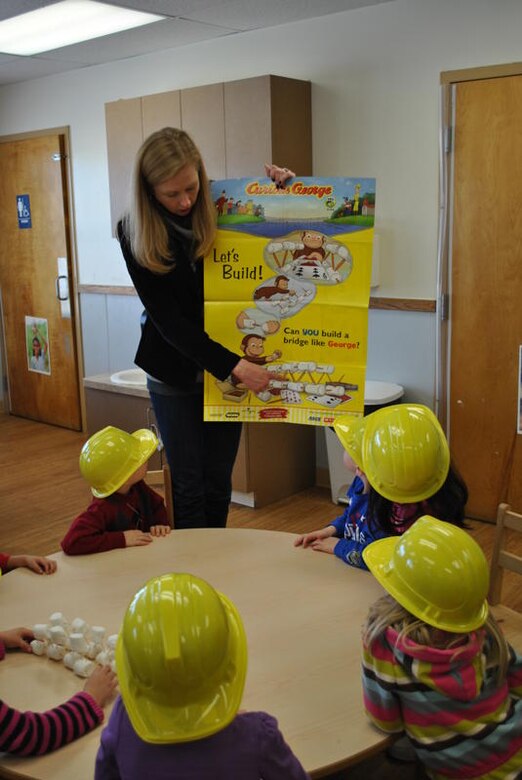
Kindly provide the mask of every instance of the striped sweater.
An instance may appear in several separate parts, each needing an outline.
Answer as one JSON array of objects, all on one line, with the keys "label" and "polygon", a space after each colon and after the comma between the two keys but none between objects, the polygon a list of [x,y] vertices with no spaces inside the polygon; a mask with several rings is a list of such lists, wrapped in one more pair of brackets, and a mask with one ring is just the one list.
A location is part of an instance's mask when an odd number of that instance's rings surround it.
[{"label": "striped sweater", "polygon": [[494,673],[485,669],[483,650],[487,638],[483,630],[472,633],[456,655],[454,649],[438,649],[417,645],[410,640],[400,641],[394,629],[389,629],[369,647],[363,647],[363,693],[366,712],[377,727],[388,733],[406,732],[420,760],[432,778],[486,778],[490,780],[512,780],[522,777],[522,657],[510,648],[510,660],[507,679],[501,687],[497,686]]},{"label": "striped sweater", "polygon": [[[103,711],[89,694],[83,691],[76,694],[63,704],[43,713],[24,712],[11,708],[0,699],[0,751],[23,756],[40,755],[53,751],[89,732],[103,721]],[[5,647],[0,642],[0,660],[4,658]]]}]

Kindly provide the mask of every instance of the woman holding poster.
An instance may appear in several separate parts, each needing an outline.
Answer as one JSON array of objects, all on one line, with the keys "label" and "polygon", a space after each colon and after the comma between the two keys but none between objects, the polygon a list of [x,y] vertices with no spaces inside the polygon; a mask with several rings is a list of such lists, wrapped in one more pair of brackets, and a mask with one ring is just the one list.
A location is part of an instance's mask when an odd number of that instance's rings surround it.
[{"label": "woman holding poster", "polygon": [[[216,211],[201,154],[185,131],[166,127],[149,136],[138,151],[135,165],[131,207],[118,226],[118,237],[129,273],[145,310],[140,341],[135,361],[148,375],[148,388],[172,476],[175,522],[176,528],[225,527],[231,495],[231,475],[240,439],[241,422],[203,422],[203,372],[207,371],[221,381],[231,375],[256,394],[266,388],[269,378],[263,367],[247,360],[209,337],[204,329],[203,306],[203,258],[213,244],[216,228]],[[266,172],[279,186],[295,174],[289,170],[267,165]]]}]

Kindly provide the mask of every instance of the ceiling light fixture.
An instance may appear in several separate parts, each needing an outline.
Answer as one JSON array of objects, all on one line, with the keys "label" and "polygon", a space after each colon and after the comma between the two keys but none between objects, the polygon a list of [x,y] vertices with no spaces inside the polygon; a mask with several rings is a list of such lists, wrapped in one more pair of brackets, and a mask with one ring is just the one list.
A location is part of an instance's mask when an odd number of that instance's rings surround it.
[{"label": "ceiling light fixture", "polygon": [[0,22],[0,53],[28,56],[60,48],[69,45],[159,21],[166,17],[118,7],[94,0],[62,0],[54,4]]}]

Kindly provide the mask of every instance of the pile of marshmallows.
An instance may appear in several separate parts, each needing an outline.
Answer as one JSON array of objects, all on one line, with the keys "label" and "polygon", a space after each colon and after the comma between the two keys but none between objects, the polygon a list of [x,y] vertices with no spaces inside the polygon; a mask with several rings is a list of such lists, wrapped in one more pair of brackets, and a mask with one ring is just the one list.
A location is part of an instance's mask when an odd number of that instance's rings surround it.
[{"label": "pile of marshmallows", "polygon": [[56,612],[51,615],[47,624],[37,624],[33,626],[34,639],[30,644],[34,655],[45,656],[56,661],[63,661],[64,665],[78,676],[86,678],[91,675],[97,665],[109,665],[115,672],[114,652],[118,634],[106,636],[106,628],[99,626],[89,626],[82,618],[75,618],[70,625],[61,612]]}]

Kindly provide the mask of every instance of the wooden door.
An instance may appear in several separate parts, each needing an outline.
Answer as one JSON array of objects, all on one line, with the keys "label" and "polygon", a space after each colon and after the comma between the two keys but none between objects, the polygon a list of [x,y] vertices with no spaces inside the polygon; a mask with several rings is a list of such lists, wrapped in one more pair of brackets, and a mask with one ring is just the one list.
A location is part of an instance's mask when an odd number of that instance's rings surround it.
[{"label": "wooden door", "polygon": [[68,197],[65,172],[64,137],[59,133],[0,143],[0,230],[2,237],[0,248],[0,273],[10,410],[12,414],[77,430],[81,430],[81,415],[75,334],[74,303],[70,296],[73,286],[71,268],[67,208]]},{"label": "wooden door", "polygon": [[470,489],[468,515],[493,521],[499,501],[508,501],[516,511],[522,511],[522,435],[518,434],[519,349],[522,340],[522,75],[461,82],[456,87],[454,139],[451,278],[450,353],[450,443],[454,458]]}]

